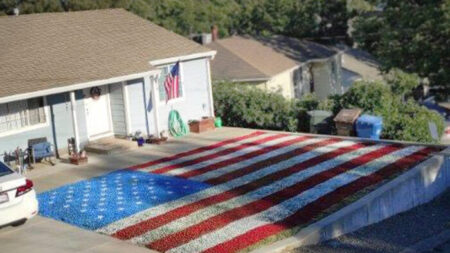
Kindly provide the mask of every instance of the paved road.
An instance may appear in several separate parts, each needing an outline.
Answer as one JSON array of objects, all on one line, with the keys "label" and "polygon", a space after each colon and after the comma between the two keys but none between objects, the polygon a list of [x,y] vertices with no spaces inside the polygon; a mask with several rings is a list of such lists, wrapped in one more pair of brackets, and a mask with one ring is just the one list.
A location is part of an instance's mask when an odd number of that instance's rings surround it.
[{"label": "paved road", "polygon": [[446,252],[450,253],[450,238],[441,240],[436,247],[436,235],[450,232],[450,190],[430,203],[415,208],[409,211],[390,218],[384,221],[362,229],[355,232],[321,244],[299,248],[292,251],[291,253],[316,253],[329,252],[346,253],[361,252],[370,253],[411,252],[415,251],[404,251],[414,249],[415,244],[429,245],[427,252]]}]

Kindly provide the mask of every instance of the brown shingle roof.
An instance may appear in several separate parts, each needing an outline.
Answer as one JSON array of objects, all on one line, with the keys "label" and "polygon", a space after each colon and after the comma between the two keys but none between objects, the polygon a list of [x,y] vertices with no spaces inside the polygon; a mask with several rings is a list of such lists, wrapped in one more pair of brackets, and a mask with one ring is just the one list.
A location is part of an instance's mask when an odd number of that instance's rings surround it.
[{"label": "brown shingle roof", "polygon": [[219,43],[212,43],[206,46],[221,53],[216,55],[213,61],[211,61],[212,77],[215,80],[227,80],[231,81],[254,80],[259,80],[270,79],[269,75],[263,73],[259,70],[248,63],[240,57],[223,46]]},{"label": "brown shingle roof", "polygon": [[80,83],[133,74],[148,71],[152,68],[149,61],[211,51],[211,50],[121,9],[111,9],[76,12],[35,14],[18,16],[0,17],[0,87],[0,97],[8,96]]},{"label": "brown shingle roof", "polygon": [[279,35],[267,37],[234,36],[216,41],[208,45],[211,49],[217,50],[217,54],[211,65],[214,79],[219,80],[237,80],[241,79],[244,66],[250,66],[253,67],[246,72],[246,76],[260,76],[261,72],[265,77],[271,77],[306,62],[328,58],[336,54],[337,51],[320,44],[305,40],[301,40]]}]

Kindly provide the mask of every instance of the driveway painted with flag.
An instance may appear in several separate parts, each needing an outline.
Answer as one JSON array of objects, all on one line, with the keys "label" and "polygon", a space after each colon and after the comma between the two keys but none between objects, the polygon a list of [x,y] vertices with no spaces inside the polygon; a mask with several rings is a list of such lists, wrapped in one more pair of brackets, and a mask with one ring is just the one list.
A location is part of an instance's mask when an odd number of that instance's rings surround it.
[{"label": "driveway painted with flag", "polygon": [[281,232],[306,224],[343,199],[350,196],[395,174],[413,167],[436,150],[420,146],[405,146],[393,144],[366,143],[341,139],[256,131],[248,134],[134,166],[105,175],[58,188],[39,195],[42,215],[163,252],[234,252],[245,249]]}]

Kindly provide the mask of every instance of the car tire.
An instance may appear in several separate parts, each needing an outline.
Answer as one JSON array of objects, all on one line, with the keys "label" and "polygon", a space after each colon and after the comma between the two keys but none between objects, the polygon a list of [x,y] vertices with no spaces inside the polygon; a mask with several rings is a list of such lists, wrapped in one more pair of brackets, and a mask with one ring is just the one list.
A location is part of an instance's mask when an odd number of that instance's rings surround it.
[{"label": "car tire", "polygon": [[25,224],[27,220],[25,219],[18,221],[11,224],[11,226],[16,227],[20,226]]}]

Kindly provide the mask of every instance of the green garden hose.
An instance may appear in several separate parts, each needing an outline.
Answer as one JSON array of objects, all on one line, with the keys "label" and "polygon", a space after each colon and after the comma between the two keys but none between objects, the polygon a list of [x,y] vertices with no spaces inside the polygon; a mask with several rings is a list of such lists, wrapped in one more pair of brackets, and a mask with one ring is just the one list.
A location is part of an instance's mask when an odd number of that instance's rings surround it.
[{"label": "green garden hose", "polygon": [[189,129],[188,127],[183,121],[178,111],[174,110],[171,110],[169,114],[169,132],[172,136],[177,137],[179,137],[187,135],[189,133]]}]

